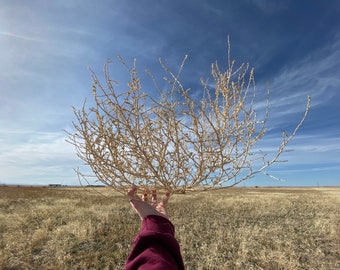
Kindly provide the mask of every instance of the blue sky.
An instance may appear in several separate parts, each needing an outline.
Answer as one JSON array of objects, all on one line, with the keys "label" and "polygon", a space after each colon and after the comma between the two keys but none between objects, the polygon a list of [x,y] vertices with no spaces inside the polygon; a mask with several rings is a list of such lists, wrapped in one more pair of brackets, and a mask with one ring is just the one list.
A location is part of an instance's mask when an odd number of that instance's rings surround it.
[{"label": "blue sky", "polygon": [[[267,172],[286,180],[280,182],[261,174],[243,184],[248,185],[340,185],[340,2],[336,0],[321,1],[313,0],[241,0],[235,1],[213,0],[142,0],[136,1],[124,0],[60,0],[56,1],[34,0],[27,1],[11,0],[0,0],[0,184],[43,184],[58,183],[71,185],[79,183],[73,169],[84,164],[77,158],[74,147],[65,142],[66,135],[63,130],[72,130],[73,113],[72,106],[80,108],[85,97],[91,97],[91,74],[86,67],[90,66],[100,77],[106,59],[112,59],[111,76],[124,84],[127,74],[117,62],[116,55],[121,55],[129,64],[136,57],[140,73],[147,68],[157,75],[160,70],[157,58],[161,57],[175,71],[187,53],[189,58],[182,76],[185,87],[201,90],[198,86],[200,77],[210,77],[210,65],[217,60],[221,66],[227,63],[227,38],[229,34],[231,45],[231,57],[239,63],[248,62],[254,67],[258,91],[265,91],[265,82],[270,82],[271,100],[268,124],[269,131],[260,145],[270,156],[280,142],[282,129],[290,131],[302,117],[308,94],[312,99],[310,112],[305,123],[288,147],[295,150],[281,156],[289,161],[272,166]],[[147,82],[142,86],[149,87]]]}]

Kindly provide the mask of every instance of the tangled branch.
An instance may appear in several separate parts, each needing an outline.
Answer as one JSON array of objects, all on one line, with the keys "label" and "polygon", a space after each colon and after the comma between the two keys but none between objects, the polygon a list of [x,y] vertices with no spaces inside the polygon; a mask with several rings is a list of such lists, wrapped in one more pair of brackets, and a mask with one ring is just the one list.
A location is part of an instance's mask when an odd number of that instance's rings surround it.
[{"label": "tangled branch", "polygon": [[[140,189],[150,189],[167,190],[171,192],[184,192],[190,190],[202,190],[235,185],[261,172],[276,162],[288,143],[295,135],[305,120],[310,106],[310,98],[308,97],[305,113],[291,135],[284,133],[282,141],[274,157],[270,159],[261,151],[253,152],[254,146],[265,134],[269,103],[269,89],[265,101],[263,116],[260,120],[254,108],[256,94],[256,86],[254,78],[254,70],[244,64],[235,69],[235,62],[228,61],[228,69],[222,73],[217,63],[211,65],[213,86],[202,80],[203,94],[200,100],[191,97],[191,91],[183,87],[179,79],[186,60],[185,56],[177,74],[172,73],[160,59],[160,64],[168,75],[166,79],[170,86],[170,90],[161,92],[160,97],[156,99],[147,93],[143,93],[135,62],[130,70],[121,58],[122,65],[128,68],[130,79],[127,90],[119,93],[116,89],[118,83],[112,80],[109,73],[109,61],[104,65],[105,84],[101,83],[95,73],[91,70],[93,81],[92,91],[95,105],[88,108],[86,100],[80,110],[73,108],[77,121],[73,123],[76,133],[69,133],[68,141],[75,146],[78,155],[92,170],[98,181],[122,193],[133,184]],[[88,177],[77,170],[79,178],[88,181]],[[263,164],[255,169],[254,163]]]}]

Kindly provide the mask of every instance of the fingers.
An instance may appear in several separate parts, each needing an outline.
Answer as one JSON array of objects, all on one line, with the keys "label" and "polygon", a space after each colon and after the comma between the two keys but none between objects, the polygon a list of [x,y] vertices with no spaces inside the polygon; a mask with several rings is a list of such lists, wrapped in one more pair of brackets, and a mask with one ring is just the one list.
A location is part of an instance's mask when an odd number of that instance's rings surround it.
[{"label": "fingers", "polygon": [[152,190],[151,203],[151,205],[155,207],[157,204],[157,195],[156,190]]},{"label": "fingers", "polygon": [[169,199],[169,196],[164,196],[163,200],[157,205],[156,205],[155,209],[164,216],[168,218],[167,209],[167,203]]},{"label": "fingers", "polygon": [[133,208],[143,221],[143,218],[149,215],[159,215],[168,218],[166,208],[168,202],[170,197],[170,192],[167,192],[159,203],[157,203],[157,193],[156,189],[152,190],[151,195],[151,201],[152,202],[148,203],[148,192],[149,191],[145,190],[144,191],[141,198],[137,196],[137,188],[136,186],[132,186],[130,190],[129,190],[127,194],[131,199],[130,198],[130,203]]},{"label": "fingers", "polygon": [[[137,194],[137,190],[138,190],[136,186],[134,184],[130,189],[127,194],[131,199],[136,199],[141,200],[139,196]],[[149,201],[148,200],[148,194],[147,190],[144,190],[144,192],[142,196],[142,200],[145,202]]]},{"label": "fingers", "polygon": [[166,206],[170,198],[170,192],[166,192],[166,193],[162,199],[161,203],[165,206]]},{"label": "fingers", "polygon": [[[151,204],[152,206],[156,206],[157,204],[157,192],[154,188],[154,190],[152,190],[151,199]],[[168,203],[170,196],[170,192],[167,192],[163,198],[161,202],[164,206],[165,205]],[[148,200],[147,194],[144,194],[143,200],[146,201]]]},{"label": "fingers", "polygon": [[127,195],[132,198],[136,198],[138,197],[136,193],[137,191],[137,187],[133,185],[129,191],[128,191]]},{"label": "fingers", "polygon": [[[127,194],[131,199],[136,199],[141,200],[145,202],[148,202],[148,192],[145,188],[141,199],[137,194],[137,188],[134,184],[130,189]],[[155,207],[157,204],[157,193],[156,189],[153,189],[151,195],[151,202],[150,204]],[[166,193],[163,197],[160,203],[162,206],[166,206],[169,200],[170,196],[170,192],[166,192]]]},{"label": "fingers", "polygon": [[168,218],[167,209],[167,204],[170,198],[170,192],[167,192],[162,199],[162,201],[155,207],[158,212],[162,214],[164,214],[162,215]]},{"label": "fingers", "polygon": [[[157,204],[157,195],[156,190],[152,190],[151,203],[152,205]],[[144,190],[144,195],[143,193],[142,199],[144,202],[148,202],[148,191],[146,190]]]}]

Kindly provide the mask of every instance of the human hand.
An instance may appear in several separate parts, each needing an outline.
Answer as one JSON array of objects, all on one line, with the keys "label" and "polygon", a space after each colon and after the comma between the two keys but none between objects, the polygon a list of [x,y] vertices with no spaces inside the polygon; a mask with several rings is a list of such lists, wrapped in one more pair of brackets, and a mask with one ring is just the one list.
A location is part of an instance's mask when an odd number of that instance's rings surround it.
[{"label": "human hand", "polygon": [[168,219],[166,208],[168,202],[170,197],[170,193],[168,191],[165,195],[162,200],[158,203],[157,202],[157,194],[155,189],[152,193],[151,203],[148,202],[148,199],[147,194],[143,194],[143,199],[139,198],[137,194],[137,188],[138,187],[134,186],[129,190],[127,195],[131,198],[130,203],[133,208],[140,217],[142,220],[147,216],[152,215],[156,215],[164,217]]}]

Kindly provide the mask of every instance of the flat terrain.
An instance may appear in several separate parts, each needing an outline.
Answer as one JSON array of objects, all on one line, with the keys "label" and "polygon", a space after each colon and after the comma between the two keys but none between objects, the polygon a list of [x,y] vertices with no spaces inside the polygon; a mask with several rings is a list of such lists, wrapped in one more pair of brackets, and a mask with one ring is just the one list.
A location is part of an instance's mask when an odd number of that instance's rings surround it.
[{"label": "flat terrain", "polygon": [[[172,196],[170,201],[169,213],[176,228],[176,236],[180,243],[182,253],[187,269],[340,269],[340,188],[233,188],[223,190]],[[133,240],[139,229],[140,221],[136,214],[131,210],[128,199],[106,188],[74,188],[26,187],[0,187],[0,269],[122,269]]]}]

